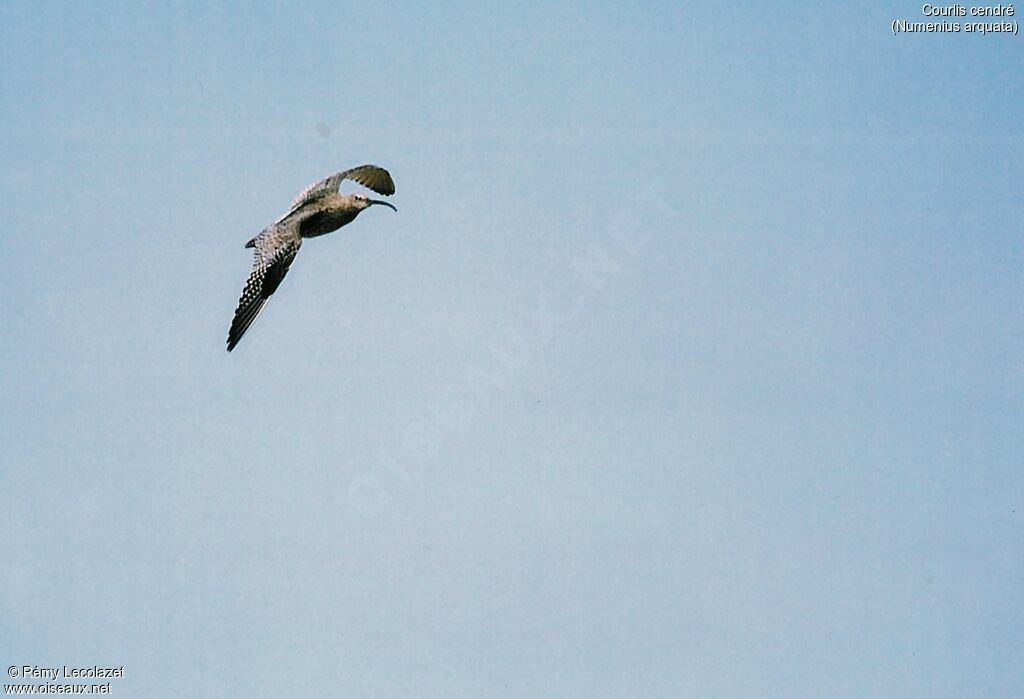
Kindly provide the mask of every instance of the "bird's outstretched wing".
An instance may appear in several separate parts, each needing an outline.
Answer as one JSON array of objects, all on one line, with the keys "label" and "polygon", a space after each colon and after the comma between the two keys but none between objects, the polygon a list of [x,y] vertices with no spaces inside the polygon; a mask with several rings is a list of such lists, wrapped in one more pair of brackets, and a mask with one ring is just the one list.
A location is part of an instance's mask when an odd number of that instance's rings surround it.
[{"label": "bird's outstretched wing", "polygon": [[281,217],[278,222],[282,221],[298,209],[308,203],[316,200],[328,194],[338,192],[341,182],[346,179],[352,180],[381,195],[392,195],[395,191],[395,185],[388,171],[375,165],[362,165],[330,176],[304,189],[295,199],[288,213]]},{"label": "bird's outstretched wing", "polygon": [[279,227],[275,225],[269,227],[247,243],[246,247],[255,247],[255,256],[253,268],[244,286],[232,323],[227,340],[227,349],[230,353],[258,316],[271,296],[281,283],[301,245],[301,237],[294,226]]}]

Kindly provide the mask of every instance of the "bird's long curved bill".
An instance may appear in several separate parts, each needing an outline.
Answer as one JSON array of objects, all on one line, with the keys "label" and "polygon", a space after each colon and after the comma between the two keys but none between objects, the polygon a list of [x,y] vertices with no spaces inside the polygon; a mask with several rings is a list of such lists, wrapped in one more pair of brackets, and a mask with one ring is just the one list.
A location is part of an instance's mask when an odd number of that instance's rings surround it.
[{"label": "bird's long curved bill", "polygon": [[370,199],[372,200],[368,200],[370,204],[377,204],[386,206],[397,212],[397,208],[388,202],[380,200],[374,200]]}]

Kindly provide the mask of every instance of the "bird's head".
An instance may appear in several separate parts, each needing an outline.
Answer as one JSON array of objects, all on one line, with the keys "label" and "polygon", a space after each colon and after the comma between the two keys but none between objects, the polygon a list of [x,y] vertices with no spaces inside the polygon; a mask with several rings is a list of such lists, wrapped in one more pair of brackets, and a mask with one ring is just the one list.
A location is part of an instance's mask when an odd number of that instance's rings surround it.
[{"label": "bird's head", "polygon": [[370,199],[365,195],[361,193],[357,193],[353,195],[353,199],[357,207],[360,211],[369,207],[375,204],[386,206],[397,212],[397,209],[393,205],[386,201]]}]

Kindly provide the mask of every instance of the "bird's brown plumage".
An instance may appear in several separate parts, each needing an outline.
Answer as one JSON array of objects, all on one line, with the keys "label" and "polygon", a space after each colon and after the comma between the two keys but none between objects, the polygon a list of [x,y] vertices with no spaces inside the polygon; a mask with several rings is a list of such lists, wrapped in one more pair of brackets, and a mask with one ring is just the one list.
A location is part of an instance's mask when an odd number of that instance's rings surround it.
[{"label": "bird's brown plumage", "polygon": [[233,318],[227,341],[227,351],[233,350],[260,313],[285,276],[305,237],[313,237],[333,231],[350,222],[363,210],[374,202],[361,196],[339,195],[338,191],[342,180],[350,179],[380,194],[389,195],[395,192],[393,180],[387,170],[371,165],[363,165],[330,176],[308,187],[299,194],[288,212],[247,243],[246,247],[254,247],[254,265],[245,285]]}]

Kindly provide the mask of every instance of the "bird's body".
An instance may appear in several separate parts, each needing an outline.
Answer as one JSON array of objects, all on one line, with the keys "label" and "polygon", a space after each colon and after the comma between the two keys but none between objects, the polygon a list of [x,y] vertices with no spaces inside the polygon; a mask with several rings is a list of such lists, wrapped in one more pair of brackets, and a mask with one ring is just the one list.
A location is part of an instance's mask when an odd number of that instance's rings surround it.
[{"label": "bird's body", "polygon": [[259,315],[266,303],[281,283],[302,243],[302,239],[320,236],[332,232],[354,220],[360,212],[372,205],[379,204],[395,209],[391,204],[378,200],[372,200],[359,193],[344,195],[338,192],[341,181],[351,179],[381,194],[388,195],[395,193],[394,184],[387,170],[371,165],[364,165],[331,176],[310,186],[299,195],[288,212],[245,244],[247,248],[254,248],[254,265],[243,290],[228,336],[227,350],[231,351]]},{"label": "bird's body", "polygon": [[355,195],[344,195],[333,193],[325,196],[300,208],[296,213],[287,215],[286,219],[290,217],[297,217],[299,222],[300,236],[306,238],[315,237],[329,233],[353,221],[364,207],[360,207]]}]

